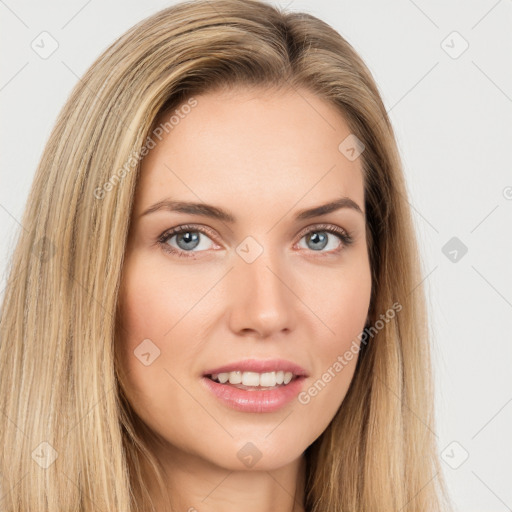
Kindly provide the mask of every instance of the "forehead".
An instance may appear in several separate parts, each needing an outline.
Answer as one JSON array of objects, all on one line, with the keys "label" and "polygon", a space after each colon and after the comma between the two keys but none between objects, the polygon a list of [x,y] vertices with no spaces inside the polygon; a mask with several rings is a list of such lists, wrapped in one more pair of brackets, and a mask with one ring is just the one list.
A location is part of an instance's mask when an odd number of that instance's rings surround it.
[{"label": "forehead", "polygon": [[167,123],[167,130],[160,130],[160,138],[153,136],[156,146],[151,149],[142,162],[135,209],[139,212],[151,202],[167,197],[221,204],[227,201],[253,212],[278,201],[289,206],[301,200],[303,206],[343,195],[350,197],[363,208],[364,188],[361,157],[351,161],[339,149],[339,144],[351,134],[350,128],[337,108],[305,90],[239,89],[195,95],[191,108],[178,107],[157,119],[157,127]]}]

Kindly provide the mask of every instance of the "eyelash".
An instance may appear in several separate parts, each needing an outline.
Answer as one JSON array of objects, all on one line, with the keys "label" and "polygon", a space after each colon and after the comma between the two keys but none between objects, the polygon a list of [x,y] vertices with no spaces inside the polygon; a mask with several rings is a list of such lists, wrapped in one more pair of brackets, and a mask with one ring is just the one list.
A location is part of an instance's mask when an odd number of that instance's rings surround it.
[{"label": "eyelash", "polygon": [[[157,243],[162,246],[164,251],[177,256],[194,258],[194,251],[186,251],[178,250],[168,244],[168,240],[177,234],[185,232],[200,232],[214,239],[215,236],[213,231],[203,226],[195,225],[181,225],[166,231],[158,237]],[[321,232],[326,232],[337,236],[342,241],[342,247],[328,252],[319,251],[320,257],[331,255],[338,253],[343,249],[351,245],[354,241],[351,233],[337,226],[330,224],[321,224],[310,227],[304,229],[306,230],[301,231],[299,240],[310,233]]]}]

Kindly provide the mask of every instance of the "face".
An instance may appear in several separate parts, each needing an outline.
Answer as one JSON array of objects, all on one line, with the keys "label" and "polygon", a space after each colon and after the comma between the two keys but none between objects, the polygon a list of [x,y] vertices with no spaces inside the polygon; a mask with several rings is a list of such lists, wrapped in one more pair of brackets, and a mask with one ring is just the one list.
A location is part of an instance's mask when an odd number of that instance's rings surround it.
[{"label": "face", "polygon": [[[247,468],[259,457],[256,468],[270,470],[292,463],[326,429],[343,401],[355,370],[357,356],[341,364],[339,357],[357,344],[368,314],[371,288],[371,275],[365,233],[364,187],[361,158],[349,160],[337,147],[351,133],[341,114],[335,108],[307,91],[232,90],[195,96],[197,103],[176,121],[144,158],[138,183],[120,290],[119,319],[122,324],[116,344],[126,377],[125,391],[134,411],[171,454],[186,454],[230,470]],[[347,197],[345,205],[331,211],[302,213]],[[191,208],[183,203],[203,203],[216,208]],[[218,380],[229,379],[224,385],[204,375],[219,372]],[[292,372],[291,383],[278,382]]]}]

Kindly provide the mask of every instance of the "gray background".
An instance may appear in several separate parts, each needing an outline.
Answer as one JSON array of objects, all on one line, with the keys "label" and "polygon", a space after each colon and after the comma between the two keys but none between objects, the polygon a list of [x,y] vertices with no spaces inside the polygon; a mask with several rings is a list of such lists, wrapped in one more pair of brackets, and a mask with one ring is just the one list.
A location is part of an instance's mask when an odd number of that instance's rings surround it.
[{"label": "gray background", "polygon": [[[414,218],[422,250],[422,259],[431,312],[434,348],[438,423],[435,431],[451,493],[460,512],[500,512],[512,509],[512,388],[511,384],[512,256],[512,1],[453,2],[398,0],[389,1],[285,1],[272,3],[314,14],[331,24],[356,48],[374,75],[395,129],[406,172]],[[133,24],[174,2],[154,0],[112,0],[32,1],[0,0],[0,44],[3,49],[0,82],[1,133],[0,202],[0,295],[5,287],[7,263],[19,229],[22,212],[39,158],[58,113],[75,83],[103,49]],[[53,55],[40,54],[59,44]]]}]

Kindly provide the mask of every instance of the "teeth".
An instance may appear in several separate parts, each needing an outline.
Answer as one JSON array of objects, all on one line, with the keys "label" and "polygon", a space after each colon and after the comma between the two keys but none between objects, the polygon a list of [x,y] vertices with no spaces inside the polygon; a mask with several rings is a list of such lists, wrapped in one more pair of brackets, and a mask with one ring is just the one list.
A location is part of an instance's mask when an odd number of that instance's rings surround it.
[{"label": "teeth", "polygon": [[258,373],[252,372],[243,372],[242,375],[242,384],[245,386],[259,386],[260,384],[260,376]]},{"label": "teeth", "polygon": [[241,384],[242,382],[242,372],[239,371],[229,372],[229,383],[232,384]]},{"label": "teeth", "polygon": [[211,375],[212,380],[214,380],[224,384],[228,382],[231,384],[241,384],[245,386],[255,387],[259,386],[264,387],[274,387],[277,385],[287,384],[293,379],[293,372],[276,371],[262,373],[234,371],[232,372],[227,372]]},{"label": "teeth", "polygon": [[[268,373],[263,373],[259,376],[259,380],[258,384],[261,386],[267,387],[271,387],[276,385],[276,377],[275,372],[270,372]],[[258,376],[258,373],[254,375]]]},{"label": "teeth", "polygon": [[221,383],[225,383],[227,382],[229,378],[229,374],[227,373],[221,373],[219,374],[218,375],[218,379]]}]

